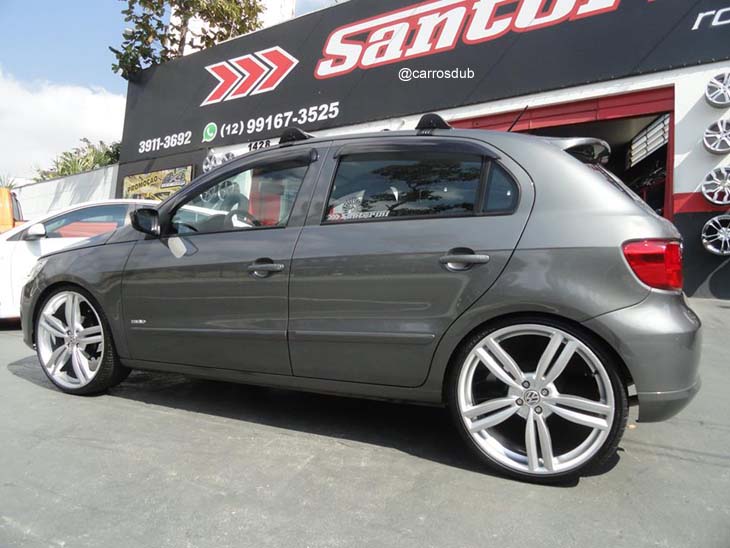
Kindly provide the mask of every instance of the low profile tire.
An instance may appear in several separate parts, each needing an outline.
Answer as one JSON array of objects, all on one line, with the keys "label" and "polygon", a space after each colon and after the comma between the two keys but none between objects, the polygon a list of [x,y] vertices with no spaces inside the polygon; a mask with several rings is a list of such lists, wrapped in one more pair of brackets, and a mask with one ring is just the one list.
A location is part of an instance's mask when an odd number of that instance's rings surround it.
[{"label": "low profile tire", "polygon": [[44,373],[55,386],[66,393],[80,395],[92,395],[100,393],[121,382],[129,375],[130,370],[122,365],[115,351],[108,323],[101,309],[93,298],[85,291],[75,286],[60,287],[44,299],[36,319],[35,338],[37,354]]},{"label": "low profile tire", "polygon": [[540,483],[558,483],[572,481],[586,473],[602,470],[616,451],[628,419],[628,401],[626,388],[614,359],[598,340],[567,322],[535,316],[497,322],[486,327],[468,339],[454,357],[447,382],[447,398],[450,411],[460,433],[480,460],[503,474],[522,480]]}]

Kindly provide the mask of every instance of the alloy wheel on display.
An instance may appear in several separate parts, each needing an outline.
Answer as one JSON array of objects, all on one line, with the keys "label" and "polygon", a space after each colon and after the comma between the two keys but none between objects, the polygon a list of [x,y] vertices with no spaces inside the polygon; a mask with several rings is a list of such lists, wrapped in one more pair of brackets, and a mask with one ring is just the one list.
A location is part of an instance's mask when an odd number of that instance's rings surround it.
[{"label": "alloy wheel on display", "polygon": [[702,232],[702,243],[706,250],[718,256],[730,256],[730,215],[719,215],[709,220],[704,226]]},{"label": "alloy wheel on display", "polygon": [[73,291],[63,291],[50,298],[41,311],[37,323],[37,340],[38,354],[43,367],[51,378],[62,387],[73,389],[88,385],[95,378],[103,358],[104,346],[104,335],[99,316],[89,301],[82,295]]},{"label": "alloy wheel on display", "polygon": [[718,205],[730,205],[730,167],[722,167],[714,170],[708,174],[703,183],[701,189],[704,196],[709,202]]},{"label": "alloy wheel on display", "polygon": [[717,108],[725,108],[730,107],[730,72],[719,74],[711,79],[706,88],[706,98],[709,104]]},{"label": "alloy wheel on display", "polygon": [[707,150],[715,154],[725,154],[730,153],[730,120],[722,119],[707,128],[705,132],[703,141]]},{"label": "alloy wheel on display", "polygon": [[547,476],[570,472],[584,465],[596,455],[606,442],[614,422],[615,409],[613,387],[606,368],[599,357],[582,341],[565,331],[547,324],[509,325],[490,334],[479,342],[467,356],[459,375],[457,389],[459,412],[467,431],[480,450],[494,461],[515,472],[532,475]]}]

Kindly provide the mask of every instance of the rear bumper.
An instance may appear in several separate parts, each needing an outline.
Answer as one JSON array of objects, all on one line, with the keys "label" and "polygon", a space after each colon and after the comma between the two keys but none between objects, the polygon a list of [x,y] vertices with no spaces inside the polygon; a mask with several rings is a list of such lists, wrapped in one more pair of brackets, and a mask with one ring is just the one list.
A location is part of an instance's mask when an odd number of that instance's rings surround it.
[{"label": "rear bumper", "polygon": [[584,325],[604,338],[623,360],[636,386],[639,404],[639,422],[653,422],[667,420],[685,408],[700,389],[699,368],[702,336],[701,321],[688,306],[683,295],[652,291],[646,299],[637,305],[603,315],[588,321]]},{"label": "rear bumper", "polygon": [[666,420],[676,415],[687,406],[699,391],[701,386],[701,381],[698,377],[696,384],[688,388],[670,392],[656,392],[638,393],[639,405],[639,422],[657,422]]}]

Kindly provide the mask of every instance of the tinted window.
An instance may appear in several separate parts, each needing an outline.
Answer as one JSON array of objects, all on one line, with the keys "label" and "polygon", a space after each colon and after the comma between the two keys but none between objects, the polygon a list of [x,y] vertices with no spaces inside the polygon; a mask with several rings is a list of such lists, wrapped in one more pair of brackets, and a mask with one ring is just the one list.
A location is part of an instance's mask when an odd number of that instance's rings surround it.
[{"label": "tinted window", "polygon": [[287,162],[264,167],[253,168],[243,171],[196,194],[180,207],[172,218],[172,231],[179,233],[207,233],[246,230],[255,228],[278,227],[286,226],[297,195],[308,168],[307,164]]},{"label": "tinted window", "polygon": [[450,216],[469,215],[474,213],[480,184],[482,160],[478,155],[413,151],[415,152],[355,154],[343,157],[340,161],[325,216],[326,222],[341,222],[388,218]]},{"label": "tinted window", "polygon": [[490,167],[484,211],[490,213],[512,212],[516,208],[519,196],[518,190],[514,181],[504,168],[494,162]]},{"label": "tinted window", "polygon": [[48,238],[86,238],[115,230],[125,223],[128,208],[127,204],[116,204],[114,205],[97,206],[82,209],[58,216],[44,223]]}]

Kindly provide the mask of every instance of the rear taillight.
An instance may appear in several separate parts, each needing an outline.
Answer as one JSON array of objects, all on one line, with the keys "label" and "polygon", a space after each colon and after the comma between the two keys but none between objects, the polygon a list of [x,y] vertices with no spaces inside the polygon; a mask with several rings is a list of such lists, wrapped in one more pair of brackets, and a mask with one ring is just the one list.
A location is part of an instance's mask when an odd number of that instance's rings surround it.
[{"label": "rear taillight", "polygon": [[658,240],[629,241],[623,245],[623,252],[630,267],[640,280],[651,287],[666,290],[681,290],[683,286],[682,261],[682,250],[681,245],[678,241]]}]

